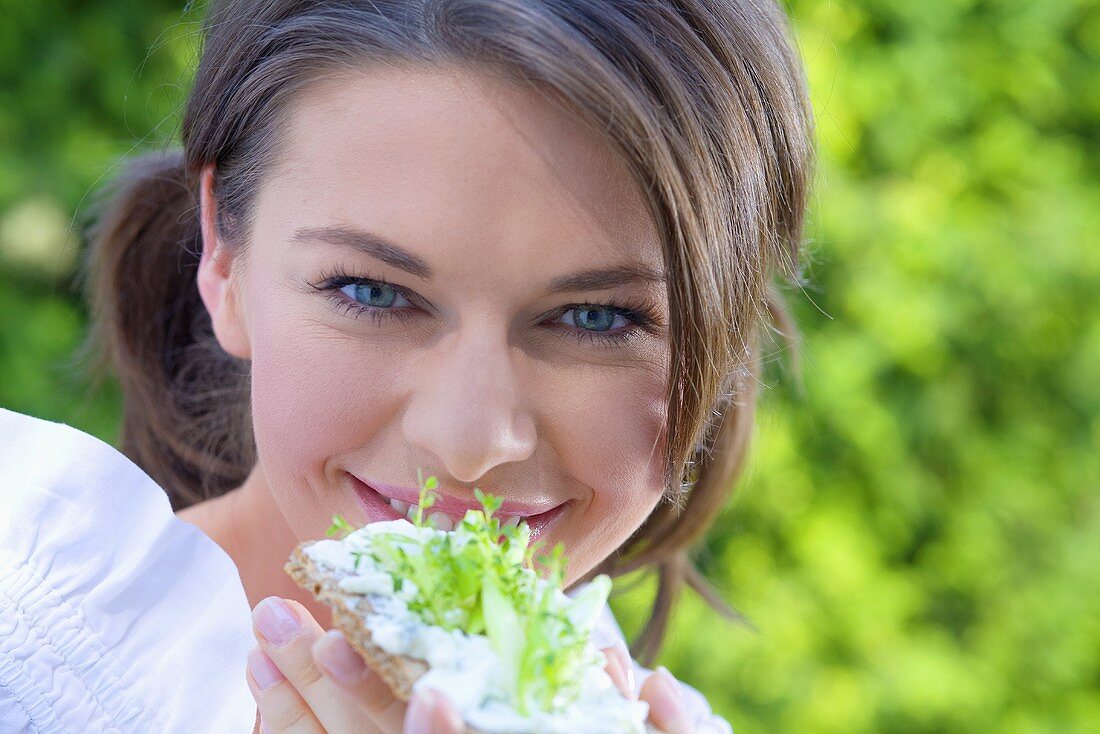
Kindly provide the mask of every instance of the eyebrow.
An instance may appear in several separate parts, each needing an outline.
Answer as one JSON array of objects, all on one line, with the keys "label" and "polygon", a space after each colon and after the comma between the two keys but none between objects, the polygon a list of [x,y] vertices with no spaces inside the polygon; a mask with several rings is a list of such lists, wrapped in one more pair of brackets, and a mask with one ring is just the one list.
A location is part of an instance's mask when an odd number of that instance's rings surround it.
[{"label": "eyebrow", "polygon": [[424,260],[377,235],[359,230],[340,226],[327,226],[315,228],[301,228],[296,230],[290,238],[292,242],[320,241],[357,250],[422,279],[429,281],[432,277],[432,269]]},{"label": "eyebrow", "polygon": [[[294,242],[319,241],[356,250],[424,280],[431,280],[433,276],[432,268],[421,258],[378,235],[357,229],[341,226],[298,228],[289,239]],[[636,283],[667,283],[664,274],[646,265],[638,263],[629,263],[621,265],[584,271],[556,278],[547,289],[550,294],[604,289]]]}]

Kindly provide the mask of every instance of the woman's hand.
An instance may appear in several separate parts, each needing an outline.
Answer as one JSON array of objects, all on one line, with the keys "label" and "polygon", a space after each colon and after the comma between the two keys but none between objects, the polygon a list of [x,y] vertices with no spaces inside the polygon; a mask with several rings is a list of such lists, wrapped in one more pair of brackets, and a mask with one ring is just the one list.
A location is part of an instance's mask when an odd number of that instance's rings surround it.
[{"label": "woman's hand", "polygon": [[602,649],[608,660],[606,670],[618,688],[629,698],[639,698],[649,704],[649,722],[665,734],[695,734],[695,727],[688,714],[686,705],[680,685],[666,668],[660,666],[644,680],[640,693],[637,693],[633,663],[625,644],[618,640],[614,646]]},{"label": "woman's hand", "polygon": [[[247,681],[257,703],[264,734],[464,734],[466,730],[457,711],[444,695],[430,690],[415,693],[407,705],[395,697],[387,685],[348,644],[339,630],[325,632],[301,603],[268,596],[253,609],[254,632],[259,644],[249,653]],[[693,734],[678,685],[666,669],[660,668],[643,685],[639,696],[650,704],[651,722],[667,734]],[[620,643],[603,651],[608,660],[606,670],[620,690],[629,697],[636,697],[633,667],[625,645]]]},{"label": "woman's hand", "polygon": [[304,606],[291,600],[268,596],[253,609],[254,633],[259,644],[249,653],[247,681],[258,706],[263,733],[268,734],[419,734],[463,734],[465,729],[458,714],[445,697],[433,691],[418,692],[407,705],[395,697],[387,685],[348,644],[339,630],[324,631]]}]

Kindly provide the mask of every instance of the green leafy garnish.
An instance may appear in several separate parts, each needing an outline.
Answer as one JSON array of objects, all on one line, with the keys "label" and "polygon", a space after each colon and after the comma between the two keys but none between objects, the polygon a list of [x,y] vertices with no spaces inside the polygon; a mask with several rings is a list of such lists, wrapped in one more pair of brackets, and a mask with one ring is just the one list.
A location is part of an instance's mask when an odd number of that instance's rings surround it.
[{"label": "green leafy garnish", "polygon": [[435,476],[431,476],[425,481],[422,476],[422,472],[419,468],[417,471],[419,489],[418,508],[414,522],[415,525],[422,527],[425,519],[424,512],[434,504],[438,495],[433,491],[438,485],[438,481]]},{"label": "green leafy garnish", "polygon": [[[539,554],[542,543],[530,544],[530,529],[525,521],[505,528],[496,515],[504,500],[475,489],[481,510],[470,509],[451,532],[426,533],[419,537],[393,532],[375,533],[367,550],[351,550],[357,562],[366,559],[393,577],[395,590],[424,623],[469,634],[485,634],[504,666],[508,702],[523,716],[536,711],[552,711],[568,704],[580,694],[581,672],[587,665],[603,661],[594,659],[586,640],[610,592],[611,582],[605,574],[597,577],[573,600],[561,593],[567,563],[561,542],[547,554]],[[412,522],[417,527],[428,528],[424,511],[436,501],[437,477],[424,478],[418,470],[419,507]]]},{"label": "green leafy garnish", "polygon": [[342,538],[354,530],[354,529],[341,515],[335,514],[332,519],[332,525],[326,530],[326,537],[332,537],[338,535]]}]

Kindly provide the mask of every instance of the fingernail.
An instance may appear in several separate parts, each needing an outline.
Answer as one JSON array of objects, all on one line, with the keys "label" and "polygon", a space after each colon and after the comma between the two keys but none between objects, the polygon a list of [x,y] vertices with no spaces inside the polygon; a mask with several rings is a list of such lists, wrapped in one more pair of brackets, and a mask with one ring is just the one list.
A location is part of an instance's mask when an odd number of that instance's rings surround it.
[{"label": "fingernail", "polygon": [[291,608],[281,598],[273,596],[263,599],[256,607],[252,616],[259,632],[268,643],[277,647],[285,645],[296,636],[301,629],[301,624],[298,618]]},{"label": "fingernail", "polygon": [[665,723],[666,727],[673,732],[686,731],[690,730],[681,690],[678,683],[665,666],[659,666],[654,674],[657,678],[656,685],[659,689],[659,695],[653,697],[650,703],[653,718]]},{"label": "fingernail", "polygon": [[661,665],[656,668],[656,671],[668,685],[671,689],[677,701],[682,705],[684,701],[683,692],[677,680],[665,666]]},{"label": "fingernail", "polygon": [[351,687],[361,681],[366,671],[366,666],[362,658],[347,642],[343,633],[337,629],[332,629],[325,633],[326,642],[319,652],[318,662],[327,673],[341,683]]},{"label": "fingernail", "polygon": [[266,690],[285,678],[275,663],[258,647],[253,647],[247,657],[247,667],[261,690]]},{"label": "fingernail", "polygon": [[630,693],[630,698],[636,698],[637,694],[636,683],[636,679],[633,662],[625,642],[620,639],[616,639],[613,645],[613,649],[619,657],[624,672],[626,677],[627,687]]},{"label": "fingernail", "polygon": [[464,734],[466,728],[461,716],[448,699],[441,691],[432,691],[433,695],[435,716],[442,727],[437,730],[443,734]]},{"label": "fingernail", "polygon": [[403,734],[432,734],[431,730],[434,705],[434,698],[433,691],[429,689],[416,692],[412,697],[405,719]]},{"label": "fingernail", "polygon": [[615,688],[625,697],[630,697],[630,692],[626,672],[622,666],[621,660],[618,654],[612,651],[608,655],[605,670],[610,677]]}]

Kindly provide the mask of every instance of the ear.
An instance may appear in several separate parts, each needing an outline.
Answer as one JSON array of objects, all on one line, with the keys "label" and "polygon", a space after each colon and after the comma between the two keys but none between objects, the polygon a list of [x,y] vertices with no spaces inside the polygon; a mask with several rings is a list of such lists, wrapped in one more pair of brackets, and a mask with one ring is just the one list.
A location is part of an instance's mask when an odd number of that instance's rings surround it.
[{"label": "ear", "polygon": [[228,354],[243,359],[251,359],[251,346],[246,322],[242,316],[240,287],[234,275],[231,254],[218,236],[216,224],[217,204],[213,192],[214,164],[206,164],[200,175],[200,213],[202,244],[202,252],[197,274],[197,283],[200,295],[210,315],[214,333],[220,345]]}]

